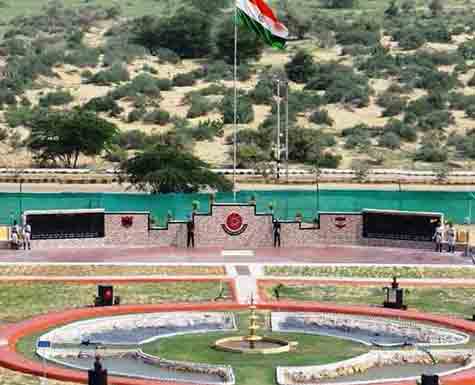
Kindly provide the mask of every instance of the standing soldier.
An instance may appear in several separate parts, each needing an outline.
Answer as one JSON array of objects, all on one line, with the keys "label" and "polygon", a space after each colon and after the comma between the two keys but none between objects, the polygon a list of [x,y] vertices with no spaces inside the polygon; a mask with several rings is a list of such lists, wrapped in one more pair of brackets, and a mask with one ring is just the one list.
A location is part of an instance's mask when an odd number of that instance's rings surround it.
[{"label": "standing soldier", "polygon": [[274,247],[279,247],[280,249],[281,243],[281,226],[280,222],[276,221],[274,221],[273,233],[274,243]]},{"label": "standing soldier", "polygon": [[448,252],[453,253],[455,252],[456,238],[456,231],[451,222],[447,231],[447,232]]},{"label": "standing soldier", "polygon": [[24,228],[24,235],[23,233],[24,241],[24,249],[26,250],[27,246],[29,251],[30,249],[31,251],[31,242],[30,244],[31,236],[31,225],[27,223]]},{"label": "standing soldier", "polygon": [[444,230],[443,225],[440,221],[439,224],[436,229],[434,234],[433,239],[435,241],[436,245],[436,251],[438,252],[442,252],[442,246]]}]

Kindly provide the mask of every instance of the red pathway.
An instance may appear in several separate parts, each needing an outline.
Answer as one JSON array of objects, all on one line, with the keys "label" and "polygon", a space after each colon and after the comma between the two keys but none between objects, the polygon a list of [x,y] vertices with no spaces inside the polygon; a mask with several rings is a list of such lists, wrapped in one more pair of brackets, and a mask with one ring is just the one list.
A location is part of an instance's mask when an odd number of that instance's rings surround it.
[{"label": "red pathway", "polygon": [[0,263],[5,262],[87,262],[91,263],[112,262],[118,263],[129,262],[145,263],[149,262],[162,263],[224,263],[228,262],[239,263],[351,263],[390,264],[466,264],[471,265],[473,261],[458,254],[437,253],[430,251],[408,249],[349,246],[322,246],[310,248],[265,248],[253,249],[253,255],[222,256],[222,249],[218,248],[185,249],[169,248],[101,248],[79,249],[55,249],[26,251],[0,250]]}]

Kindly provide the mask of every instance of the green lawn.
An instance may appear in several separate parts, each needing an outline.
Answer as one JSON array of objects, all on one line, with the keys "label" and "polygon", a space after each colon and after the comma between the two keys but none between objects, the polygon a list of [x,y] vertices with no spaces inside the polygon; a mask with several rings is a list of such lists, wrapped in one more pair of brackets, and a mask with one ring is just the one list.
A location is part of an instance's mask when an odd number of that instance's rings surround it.
[{"label": "green lawn", "polygon": [[[406,288],[405,301],[409,308],[415,309],[427,312],[446,314],[462,317],[472,316],[474,309],[475,288],[446,288],[442,289],[432,288]],[[308,285],[294,285],[284,286],[280,292],[280,299],[287,299],[303,301],[311,301],[328,302],[344,304],[381,305],[384,298],[384,293],[381,287],[334,286],[306,284]],[[273,294],[272,287],[268,287],[266,292],[270,298]]]},{"label": "green lawn", "polygon": [[[180,360],[214,364],[226,364],[232,366],[236,377],[236,383],[240,385],[267,385],[274,384],[275,372],[275,367],[281,365],[303,365],[324,364],[350,358],[364,353],[368,351],[367,347],[359,344],[334,338],[296,334],[272,333],[259,333],[271,336],[278,336],[293,341],[298,341],[299,345],[296,352],[273,355],[249,355],[217,351],[210,347],[217,339],[233,335],[245,335],[247,326],[247,315],[241,313],[239,319],[240,329],[238,333],[212,333],[196,335],[188,335],[165,339],[146,345],[143,350],[147,353],[175,360]],[[265,313],[259,313],[263,318]]]},{"label": "green lawn", "polygon": [[402,278],[475,278],[475,268],[465,267],[467,266],[450,268],[444,267],[416,267],[394,266],[381,267],[367,266],[320,266],[316,267],[304,266],[265,266],[265,275],[296,277],[300,276],[309,277],[342,277],[365,278],[386,278],[390,279],[394,276]]},{"label": "green lawn", "polygon": [[[15,322],[43,313],[77,307],[83,307],[92,304],[97,291],[96,285],[87,285],[56,283],[0,283],[0,322]],[[161,282],[159,283],[123,284],[114,285],[114,294],[120,296],[122,304],[152,304],[166,302],[200,302],[213,300],[220,292],[221,286],[220,282]],[[230,297],[230,292],[228,284],[223,283],[224,295]]]}]

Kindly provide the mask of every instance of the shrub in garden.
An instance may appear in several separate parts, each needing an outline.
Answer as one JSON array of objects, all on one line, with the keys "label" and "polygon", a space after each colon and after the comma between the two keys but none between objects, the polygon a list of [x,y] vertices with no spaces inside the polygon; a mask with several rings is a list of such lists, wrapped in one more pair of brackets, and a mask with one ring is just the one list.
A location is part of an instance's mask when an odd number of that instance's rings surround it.
[{"label": "shrub in garden", "polygon": [[312,113],[312,114],[309,119],[312,122],[316,124],[326,125],[327,126],[331,126],[334,124],[334,120],[332,119],[328,113],[328,110],[324,109],[319,109]]},{"label": "shrub in garden", "polygon": [[168,91],[172,89],[173,88],[173,84],[171,80],[166,78],[160,78],[156,79],[156,84],[161,91]]},{"label": "shrub in garden", "polygon": [[391,92],[386,91],[377,97],[376,103],[380,106],[384,108],[383,113],[382,111],[382,116],[389,117],[398,115],[403,112],[404,108],[405,108],[407,103],[407,99],[396,94]]},{"label": "shrub in garden", "polygon": [[166,111],[158,109],[157,109],[148,113],[144,116],[143,120],[145,123],[149,123],[161,125],[165,125],[169,123],[170,121],[170,114]]},{"label": "shrub in garden", "polygon": [[70,92],[68,91],[58,90],[60,91],[51,92],[47,94],[39,99],[39,104],[41,107],[45,107],[56,106],[67,104],[73,101],[74,99]]},{"label": "shrub in garden", "polygon": [[125,149],[117,145],[112,145],[110,149],[107,152],[104,157],[107,161],[114,163],[121,163],[127,160],[128,157],[127,152]]}]

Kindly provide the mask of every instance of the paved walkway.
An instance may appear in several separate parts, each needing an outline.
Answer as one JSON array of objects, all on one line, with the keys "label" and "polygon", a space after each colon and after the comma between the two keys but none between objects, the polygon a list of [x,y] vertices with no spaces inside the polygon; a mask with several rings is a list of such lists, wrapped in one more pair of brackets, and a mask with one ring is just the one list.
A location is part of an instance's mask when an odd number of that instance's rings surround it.
[{"label": "paved walkway", "polygon": [[310,248],[265,248],[253,249],[251,253],[240,255],[223,254],[223,250],[218,248],[185,249],[169,248],[101,248],[79,249],[58,249],[23,251],[0,250],[0,262],[80,262],[99,263],[103,262],[130,263],[134,262],[141,263],[236,263],[299,263],[303,264],[312,263],[333,264],[337,263],[372,264],[434,264],[457,265],[472,265],[471,259],[463,257],[460,253],[456,254],[440,253],[410,249],[345,246],[323,246]]}]

